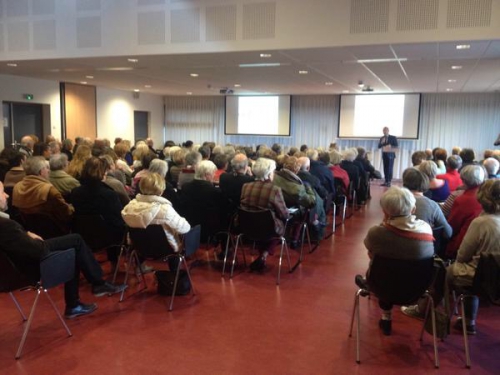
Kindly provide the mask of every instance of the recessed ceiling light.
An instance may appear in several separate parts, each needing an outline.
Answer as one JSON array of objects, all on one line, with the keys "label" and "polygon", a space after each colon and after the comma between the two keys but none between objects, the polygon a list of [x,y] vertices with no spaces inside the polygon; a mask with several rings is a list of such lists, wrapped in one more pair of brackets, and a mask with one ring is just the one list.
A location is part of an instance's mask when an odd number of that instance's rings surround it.
[{"label": "recessed ceiling light", "polygon": [[463,50],[470,49],[470,45],[468,44],[462,44],[460,45],[456,45],[456,49],[459,50]]},{"label": "recessed ceiling light", "polygon": [[190,76],[193,77],[197,77],[200,75],[196,73],[191,73]]},{"label": "recessed ceiling light", "polygon": [[333,82],[325,82],[325,85],[328,86],[332,86],[333,84]]},{"label": "recessed ceiling light", "polygon": [[17,67],[17,64],[15,63],[7,63],[7,66],[12,67]]},{"label": "recessed ceiling light", "polygon": [[451,66],[451,69],[454,70],[458,70],[462,69],[462,66],[458,65],[455,65]]},{"label": "recessed ceiling light", "polygon": [[449,84],[450,83],[453,83],[458,82],[454,79],[448,79]]},{"label": "recessed ceiling light", "polygon": [[146,85],[143,87],[147,88],[151,88],[153,86],[150,85]]},{"label": "recessed ceiling light", "polygon": [[305,75],[309,73],[307,70],[300,70],[298,73],[302,75]]},{"label": "recessed ceiling light", "polygon": [[349,93],[349,90],[344,90],[341,92],[345,93]]},{"label": "recessed ceiling light", "polygon": [[261,53],[260,56],[262,58],[269,58],[273,56],[270,54],[265,53]]},{"label": "recessed ceiling light", "polygon": [[80,84],[86,85],[88,83],[85,81],[81,81]]},{"label": "recessed ceiling light", "polygon": [[140,92],[140,90],[139,89],[135,89],[132,91],[136,92]]},{"label": "recessed ceiling light", "polygon": [[241,87],[241,85],[239,84],[234,84],[234,87]]},{"label": "recessed ceiling light", "polygon": [[447,88],[446,91],[449,92],[453,91],[453,89],[451,88]]},{"label": "recessed ceiling light", "polygon": [[94,76],[88,75],[85,77],[88,79],[94,79]]},{"label": "recessed ceiling light", "polygon": [[128,62],[134,63],[138,63],[139,60],[138,59],[130,58],[126,60],[130,61]]},{"label": "recessed ceiling light", "polygon": [[186,92],[187,95],[192,95],[192,92]]}]

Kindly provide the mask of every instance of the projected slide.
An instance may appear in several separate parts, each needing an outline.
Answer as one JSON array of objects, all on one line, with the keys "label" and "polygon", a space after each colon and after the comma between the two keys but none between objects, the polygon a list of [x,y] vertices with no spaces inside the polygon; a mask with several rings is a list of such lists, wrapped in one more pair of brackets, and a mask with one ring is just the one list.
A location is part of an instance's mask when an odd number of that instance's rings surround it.
[{"label": "projected slide", "polygon": [[290,136],[290,96],[226,96],[225,123],[225,134],[232,135],[255,135],[278,136]]},{"label": "projected slide", "polygon": [[390,133],[401,138],[412,139],[418,139],[420,100],[420,94],[374,94],[368,95],[342,95],[340,105],[339,138],[377,138],[381,136],[382,130],[386,126],[390,128]]},{"label": "projected slide", "polygon": [[279,97],[238,97],[238,133],[243,134],[251,134],[255,133],[264,134],[278,134],[279,104]]}]

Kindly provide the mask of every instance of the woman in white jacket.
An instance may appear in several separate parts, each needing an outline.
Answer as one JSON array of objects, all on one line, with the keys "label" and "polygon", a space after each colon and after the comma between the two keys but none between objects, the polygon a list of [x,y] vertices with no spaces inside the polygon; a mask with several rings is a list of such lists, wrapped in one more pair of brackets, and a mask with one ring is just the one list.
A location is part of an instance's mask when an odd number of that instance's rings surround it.
[{"label": "woman in white jacket", "polygon": [[171,202],[161,196],[165,188],[165,180],[158,173],[147,173],[141,179],[139,185],[142,194],[138,194],[122,211],[122,216],[125,222],[129,227],[136,228],[145,228],[150,225],[162,225],[167,239],[172,248],[175,252],[179,251],[179,234],[187,233],[190,229],[190,224],[176,212],[171,203]]}]

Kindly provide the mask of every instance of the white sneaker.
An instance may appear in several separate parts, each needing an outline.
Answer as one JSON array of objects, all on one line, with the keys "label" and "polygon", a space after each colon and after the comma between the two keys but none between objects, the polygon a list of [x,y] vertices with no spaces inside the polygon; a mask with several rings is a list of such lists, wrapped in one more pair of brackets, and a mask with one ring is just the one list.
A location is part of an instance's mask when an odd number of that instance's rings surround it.
[{"label": "white sneaker", "polygon": [[401,306],[401,309],[402,313],[410,317],[417,318],[415,319],[423,320],[424,318],[424,314],[419,311],[418,305],[414,305],[410,306]]}]

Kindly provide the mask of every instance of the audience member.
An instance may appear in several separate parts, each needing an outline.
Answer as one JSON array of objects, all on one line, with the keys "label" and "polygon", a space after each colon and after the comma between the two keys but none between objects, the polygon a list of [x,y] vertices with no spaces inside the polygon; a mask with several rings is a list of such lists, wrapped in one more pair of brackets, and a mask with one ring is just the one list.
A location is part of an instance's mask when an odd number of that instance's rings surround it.
[{"label": "audience member", "polygon": [[62,153],[58,153],[60,154],[55,154],[50,157],[49,165],[50,165],[49,181],[66,199],[74,188],[80,186],[80,182],[66,172],[68,165],[68,160],[66,154]]},{"label": "audience member", "polygon": [[231,173],[225,173],[221,174],[219,183],[222,193],[228,202],[230,212],[234,212],[239,205],[242,188],[245,183],[253,182],[254,178],[249,173],[248,159],[246,155],[241,153],[235,155],[231,162]]},{"label": "audience member", "polygon": [[[202,158],[201,154],[195,150],[188,152],[185,156],[184,162],[184,166],[181,170],[179,174],[177,185],[177,190],[181,190],[184,184],[194,180],[196,166],[201,162]],[[215,174],[214,177],[215,179]]]},{"label": "audience member", "polygon": [[433,160],[436,164],[437,168],[437,174],[445,174],[447,170],[446,168],[447,152],[445,149],[441,148],[435,148],[433,151]]},{"label": "audience member", "polygon": [[346,170],[341,167],[342,155],[337,150],[333,150],[329,152],[331,165],[329,167],[330,170],[334,179],[340,179],[342,183],[343,191],[344,194],[347,195],[349,191],[350,179],[348,174]]},{"label": "audience member", "polygon": [[427,154],[423,151],[417,151],[413,153],[411,157],[413,167],[418,167],[423,161],[427,160]]},{"label": "audience member", "polygon": [[48,144],[43,142],[39,142],[34,145],[33,154],[33,156],[42,156],[44,159],[49,160],[51,153],[50,148]]},{"label": "audience member", "polygon": [[487,173],[487,178],[490,179],[494,179],[498,178],[499,167],[500,165],[499,161],[492,157],[489,157],[483,161],[483,166],[485,169]]},{"label": "audience member", "polygon": [[446,165],[446,174],[439,174],[435,177],[438,179],[444,180],[448,182],[450,192],[454,192],[457,188],[463,184],[458,171],[461,167],[462,163],[460,156],[456,155],[452,155],[447,158]]},{"label": "audience member", "polygon": [[67,157],[69,162],[71,162],[73,157],[73,153],[72,151],[73,147],[72,140],[70,139],[64,139],[62,143],[61,152],[65,154]]},{"label": "audience member", "polygon": [[21,138],[21,144],[19,150],[22,153],[26,154],[27,157],[33,156],[33,151],[35,142],[31,136],[27,135]]},{"label": "audience member", "polygon": [[165,188],[162,197],[170,201],[176,211],[182,210],[181,202],[177,193],[170,183],[168,182],[166,177],[168,170],[168,165],[166,161],[159,159],[153,159],[149,167],[149,172],[158,174],[165,179]]},{"label": "audience member", "polygon": [[73,160],[71,162],[68,167],[67,173],[69,174],[78,180],[80,180],[82,170],[87,160],[91,158],[91,149],[88,145],[80,144],[76,149],[73,156]]},{"label": "audience member", "polygon": [[10,149],[13,152],[9,155],[8,164],[11,168],[6,172],[4,180],[4,186],[8,188],[13,188],[15,184],[22,180],[26,175],[24,170],[23,165],[26,160],[26,154],[21,152]]},{"label": "audience member", "polygon": [[461,169],[468,165],[472,165],[475,164],[475,153],[473,149],[469,148],[463,148],[460,152],[459,156],[462,158],[462,165]]},{"label": "audience member", "polygon": [[98,158],[104,163],[105,173],[105,178],[103,182],[110,187],[117,193],[121,203],[122,207],[126,206],[130,201],[129,195],[122,181],[121,181],[115,177],[114,172],[116,172],[116,167],[115,163],[113,159],[110,155],[103,155]]},{"label": "audience member", "polygon": [[429,198],[437,202],[443,202],[447,199],[450,194],[449,186],[447,180],[442,180],[437,178],[437,166],[435,162],[430,160],[422,162],[419,166],[419,170],[429,178],[429,190],[430,194]]}]

